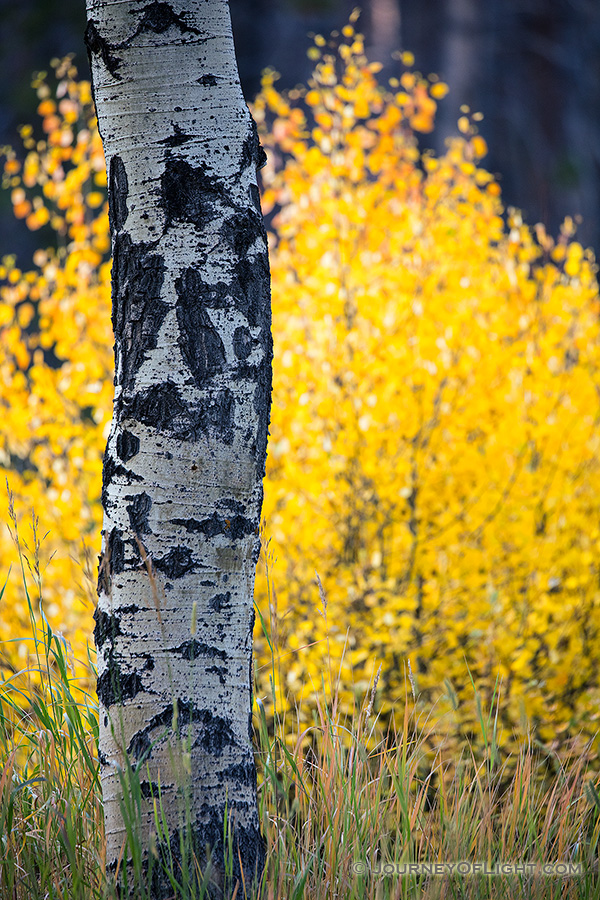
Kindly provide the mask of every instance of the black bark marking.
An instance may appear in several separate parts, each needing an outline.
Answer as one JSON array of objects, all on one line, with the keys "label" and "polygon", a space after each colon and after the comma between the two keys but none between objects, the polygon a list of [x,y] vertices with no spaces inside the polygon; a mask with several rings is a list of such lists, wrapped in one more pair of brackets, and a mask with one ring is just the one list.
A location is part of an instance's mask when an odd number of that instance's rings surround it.
[{"label": "black bark marking", "polygon": [[243,258],[247,256],[249,250],[259,238],[265,239],[265,228],[262,218],[256,210],[244,209],[236,212],[224,221],[219,231],[220,234],[233,250],[236,257]]},{"label": "black bark marking", "polygon": [[220,612],[224,609],[230,606],[231,592],[228,592],[217,594],[212,597],[209,602],[210,607],[216,612]]},{"label": "black bark marking", "polygon": [[135,672],[123,674],[119,666],[112,656],[112,651],[108,659],[106,668],[97,680],[97,691],[98,699],[107,710],[116,703],[121,703],[136,696],[140,692],[145,690],[139,673]]},{"label": "black bark marking", "polygon": [[194,639],[182,643],[178,647],[169,649],[167,652],[177,655],[189,660],[194,660],[201,657],[216,658],[223,660],[227,659],[227,655],[224,651]]},{"label": "black bark marking", "polygon": [[256,782],[256,773],[254,763],[250,760],[247,762],[232,764],[222,771],[222,777],[226,777],[251,788]]},{"label": "black bark marking", "polygon": [[121,606],[117,607],[115,611],[119,613],[122,617],[123,614],[134,614],[139,613],[140,607],[135,604],[127,604],[129,605]]},{"label": "black bark marking", "polygon": [[254,344],[254,340],[249,330],[246,326],[240,326],[235,329],[233,337],[233,346],[234,352],[237,358],[243,360],[247,359],[251,352]]},{"label": "black bark marking", "polygon": [[244,441],[248,444],[257,463],[257,470],[259,479],[264,479],[266,468],[266,451],[268,439],[272,388],[272,364],[273,348],[270,328],[262,330],[258,338],[252,340],[261,344],[263,348],[263,354],[258,364],[252,365],[242,360],[233,373],[233,379],[238,380],[247,380],[255,382],[253,405],[255,413],[256,432],[255,437],[252,427],[248,428],[244,436]]},{"label": "black bark marking", "polygon": [[176,290],[184,295],[186,304],[194,301],[205,309],[230,309],[234,307],[230,285],[223,282],[212,284],[204,281],[198,267],[190,267],[176,280]]},{"label": "black bark marking", "polygon": [[125,570],[125,546],[122,537],[122,533],[119,528],[114,527],[109,534],[107,544],[107,551],[109,570],[111,574],[119,574]]},{"label": "black bark marking", "polygon": [[182,33],[201,34],[196,28],[187,24],[182,16],[175,13],[168,3],[155,1],[144,7],[142,17],[138,25],[135,35],[145,32],[163,33],[174,24]]},{"label": "black bark marking", "polygon": [[[207,751],[220,756],[226,746],[235,743],[235,736],[230,726],[225,719],[217,715],[213,715],[208,709],[199,709],[193,701],[178,699],[177,704],[177,720],[178,728],[194,723],[199,724],[201,732],[193,744],[203,746]],[[132,755],[137,759],[149,752],[151,743],[149,735],[158,728],[172,729],[174,710],[173,704],[168,704],[162,711],[153,717],[145,728],[134,735],[128,748],[128,753]]]},{"label": "black bark marking", "polygon": [[[254,368],[253,377],[256,382],[254,398],[257,426],[256,445],[254,449],[259,479],[265,478],[266,454],[271,403],[273,346],[271,326],[271,311],[269,281],[269,267],[267,255],[262,253],[250,258],[242,258],[235,267],[238,290],[236,296],[237,302],[247,318],[250,325],[259,327],[260,330],[256,339],[263,351],[261,362]],[[242,378],[243,374],[241,366],[236,375]]]},{"label": "black bark marking", "polygon": [[[244,258],[235,265],[232,283],[219,282],[212,284],[204,281],[200,272],[201,264],[194,268],[188,268],[178,280],[178,288],[183,290],[205,309],[235,309],[240,311],[252,327],[270,328],[271,323],[268,287],[265,291],[265,279],[269,278],[268,260],[266,254],[260,253],[251,258]],[[268,347],[268,341],[260,335],[258,339],[263,346]]]},{"label": "black bark marking", "polygon": [[124,430],[118,434],[116,444],[116,451],[118,456],[125,462],[126,462],[138,453],[140,448],[140,439],[131,432],[127,430]]},{"label": "black bark marking", "polygon": [[256,524],[250,519],[238,514],[228,517],[220,515],[215,512],[210,517],[203,520],[174,518],[171,523],[184,527],[188,533],[202,533],[211,538],[219,534],[224,534],[233,539],[237,539],[256,532]]},{"label": "black bark marking", "polygon": [[122,159],[116,155],[110,159],[108,185],[109,214],[111,233],[119,232],[123,226],[127,218],[128,214],[127,199],[128,195],[128,181],[125,168]]},{"label": "black bark marking", "polygon": [[261,480],[265,477],[267,449],[272,391],[272,372],[270,356],[258,369],[258,377],[253,400],[253,404],[257,417],[257,431],[255,456],[258,475]]},{"label": "black bark marking", "polygon": [[191,421],[187,405],[183,401],[175,384],[170,380],[138,392],[132,399],[124,404],[124,412],[126,416],[157,429],[162,432],[170,433],[174,430],[180,430],[177,424],[182,420],[191,425]]},{"label": "black bark marking", "polygon": [[224,345],[208,314],[202,303],[202,299],[197,289],[199,285],[193,270],[187,270],[175,283],[178,298],[176,311],[180,332],[180,345],[183,356],[198,386],[204,387],[207,377],[223,370],[226,360]]},{"label": "black bark marking", "polygon": [[246,510],[246,505],[240,501],[233,498],[224,497],[218,501],[218,506],[228,512],[226,513],[235,513],[244,514]]},{"label": "black bark marking", "polygon": [[258,186],[255,184],[251,183],[248,188],[249,196],[251,202],[257,212],[261,213],[261,207],[260,192]]},{"label": "black bark marking", "polygon": [[159,713],[153,717],[145,728],[139,731],[133,736],[127,749],[128,754],[132,756],[138,761],[142,758],[150,755],[151,747],[150,733],[157,728],[171,728],[173,720],[173,704],[170,704]]},{"label": "black bark marking", "polygon": [[215,665],[206,668],[206,674],[216,674],[221,684],[225,685],[226,681],[227,669],[224,667],[220,667]]},{"label": "black bark marking", "polygon": [[150,755],[151,747],[151,742],[148,734],[148,730],[144,729],[143,731],[137,733],[133,736],[127,749],[128,755],[138,762],[146,758]]},{"label": "black bark marking", "polygon": [[102,498],[103,509],[107,509],[109,504],[108,497],[108,488],[115,476],[124,477],[129,484],[134,481],[143,481],[143,477],[135,473],[116,462],[112,455],[108,452],[106,452],[103,459]]},{"label": "black bark marking", "polygon": [[197,710],[197,716],[194,720],[200,724],[202,729],[201,733],[195,741],[194,746],[200,745],[208,752],[216,756],[222,755],[224,748],[235,743],[235,736],[228,722],[224,718],[213,714],[209,709]]},{"label": "black bark marking", "polygon": [[226,389],[217,392],[202,402],[192,407],[183,400],[176,385],[171,380],[138,392],[132,399],[123,401],[123,418],[131,418],[180,440],[197,441],[202,434],[212,433],[228,445],[233,442],[233,430],[234,398],[232,392]]},{"label": "black bark marking", "polygon": [[[241,258],[234,267],[234,277],[228,289],[234,301],[233,305],[243,313],[251,327],[260,326],[263,333],[270,329],[271,323],[269,281],[270,275],[267,253],[258,253],[251,258],[247,257]],[[266,344],[267,340],[264,336],[261,341]]]},{"label": "black bark marking", "polygon": [[153,564],[155,568],[163,573],[169,578],[176,579],[196,570],[200,564],[193,559],[191,552],[189,548],[181,547],[174,547],[165,556],[158,558],[153,558]]},{"label": "black bark marking", "polygon": [[113,77],[120,80],[120,76],[117,71],[122,61],[118,56],[113,55],[109,44],[99,33],[93,19],[88,20],[84,34],[84,40],[91,61],[91,56],[99,54],[105,66]]},{"label": "black bark marking", "polygon": [[[160,863],[146,853],[142,861],[142,871],[151,897],[155,900],[170,900],[173,896],[173,887],[168,875],[170,869],[200,874],[192,874],[193,893],[211,900],[223,900],[239,893],[239,885],[244,884],[247,892],[254,896],[264,868],[266,855],[263,839],[257,827],[234,824],[232,839],[233,855],[223,844],[223,824],[231,810],[223,805],[211,807],[203,803],[197,812],[197,819],[189,829],[174,830],[164,843],[159,843],[156,849]],[[248,808],[246,803],[236,803],[234,808]],[[205,873],[208,883],[203,880],[201,873]],[[111,869],[116,869],[116,860]]]},{"label": "black bark marking", "polygon": [[145,799],[151,799],[155,797],[158,798],[159,794],[159,786],[157,782],[144,780],[140,782],[140,791],[142,795]]},{"label": "black bark marking", "polygon": [[151,533],[151,529],[148,521],[148,517],[152,504],[152,500],[148,494],[142,493],[135,495],[131,503],[126,506],[132,529],[135,535],[138,535]]},{"label": "black bark marking", "polygon": [[108,571],[108,563],[106,555],[102,555],[98,556],[98,569],[97,592],[98,596],[105,594],[109,595],[111,586],[110,575]]},{"label": "black bark marking", "polygon": [[124,392],[133,391],[136,374],[144,360],[146,352],[156,348],[159,332],[169,308],[168,304],[160,299],[165,268],[163,259],[152,252],[152,245],[147,243],[133,243],[128,233],[118,233],[113,240],[113,267],[112,271],[113,293],[112,323],[116,341],[115,352],[115,368],[120,377]]},{"label": "black bark marking", "polygon": [[177,158],[167,158],[161,181],[162,205],[167,217],[167,226],[174,221],[186,221],[201,226],[218,215],[217,203],[224,199],[225,192],[222,183],[217,179],[209,175],[200,167],[193,167],[184,160]]},{"label": "black bark marking", "polygon": [[171,123],[174,133],[163,140],[159,142],[168,147],[176,147],[184,144],[193,139],[193,136],[184,133],[178,123],[174,122]]},{"label": "black bark marking", "polygon": [[100,650],[108,639],[112,644],[117,636],[122,634],[119,617],[114,614],[109,614],[96,607],[94,614],[95,625],[93,633],[96,649]]},{"label": "black bark marking", "polygon": [[149,653],[138,654],[146,660],[142,671],[153,671],[155,667],[155,663],[154,659]]},{"label": "black bark marking", "polygon": [[[126,543],[123,539],[122,531],[115,526],[109,533],[106,544],[106,549],[100,560],[98,583],[98,593],[111,594],[112,577],[121,573],[128,567],[140,565],[141,560],[139,549],[135,540],[126,542],[132,546],[133,557],[125,558]],[[129,611],[126,606],[123,611]]]},{"label": "black bark marking", "polygon": [[223,308],[232,308],[233,304],[229,285],[223,282],[219,282],[216,284],[209,284],[203,281],[199,272],[196,269],[190,268],[185,271],[185,276],[187,284],[187,289],[194,292],[197,296],[201,298],[203,306],[206,308],[218,309]]},{"label": "black bark marking", "polygon": [[204,86],[216,86],[218,82],[218,77],[212,73],[208,73],[196,79],[197,83],[198,83]]},{"label": "black bark marking", "polygon": [[[265,152],[260,143],[257,127],[254,119],[251,119],[251,127],[249,132],[243,143],[241,161],[241,172],[253,162],[258,170],[263,167],[267,162],[267,157]],[[260,200],[257,208],[260,209]]]},{"label": "black bark marking", "polygon": [[106,454],[103,463],[103,482],[106,487],[111,483],[115,476],[124,477],[128,482],[135,481],[139,481],[144,480],[142,476],[138,474],[118,463],[114,459],[110,454]]}]

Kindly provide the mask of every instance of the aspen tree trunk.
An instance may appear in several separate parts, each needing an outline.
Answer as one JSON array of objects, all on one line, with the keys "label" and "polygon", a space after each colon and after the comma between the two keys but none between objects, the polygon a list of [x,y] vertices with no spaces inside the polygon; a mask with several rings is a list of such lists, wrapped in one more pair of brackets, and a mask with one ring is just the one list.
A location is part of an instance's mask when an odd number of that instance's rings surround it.
[{"label": "aspen tree trunk", "polygon": [[[90,56],[96,105],[107,165],[113,258],[113,324],[115,336],[115,401],[103,472],[104,527],[95,633],[99,668],[100,755],[107,838],[107,868],[114,870],[126,840],[119,771],[143,762],[140,834],[145,847],[156,832],[152,799],[159,800],[167,821],[171,850],[178,859],[186,778],[191,799],[191,829],[185,830],[204,869],[207,846],[213,849],[212,879],[223,887],[223,826],[227,814],[232,822],[234,875],[242,866],[246,888],[263,868],[264,850],[258,826],[255,771],[251,742],[253,592],[271,390],[270,297],[266,239],[255,173],[264,156],[240,89],[227,0],[87,0],[86,42]],[[152,898],[171,896],[172,890],[154,865]]]}]

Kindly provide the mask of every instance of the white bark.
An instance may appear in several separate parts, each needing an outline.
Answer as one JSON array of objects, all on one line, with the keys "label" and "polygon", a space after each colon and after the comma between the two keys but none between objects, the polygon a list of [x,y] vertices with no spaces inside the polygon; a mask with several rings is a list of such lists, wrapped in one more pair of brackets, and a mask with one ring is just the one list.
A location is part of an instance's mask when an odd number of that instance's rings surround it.
[{"label": "white bark", "polygon": [[[86,40],[90,54],[96,105],[108,170],[113,250],[113,324],[115,332],[115,406],[104,466],[103,501],[105,512],[95,635],[98,651],[102,783],[107,833],[107,865],[114,868],[125,839],[117,768],[145,760],[150,774],[144,775],[141,838],[146,843],[154,830],[153,797],[160,790],[173,848],[179,844],[182,780],[191,766],[192,838],[202,866],[206,844],[214,848],[217,875],[223,860],[223,821],[226,803],[234,825],[234,863],[240,853],[247,885],[262,867],[264,850],[258,829],[255,770],[250,739],[253,594],[271,386],[271,351],[267,248],[255,174],[262,152],[240,88],[226,0],[88,0]],[[182,753],[177,734],[189,745],[190,757]],[[197,632],[192,634],[192,609],[197,609]],[[157,879],[154,896],[168,895]],[[150,558],[153,575],[150,579],[142,557]]]}]

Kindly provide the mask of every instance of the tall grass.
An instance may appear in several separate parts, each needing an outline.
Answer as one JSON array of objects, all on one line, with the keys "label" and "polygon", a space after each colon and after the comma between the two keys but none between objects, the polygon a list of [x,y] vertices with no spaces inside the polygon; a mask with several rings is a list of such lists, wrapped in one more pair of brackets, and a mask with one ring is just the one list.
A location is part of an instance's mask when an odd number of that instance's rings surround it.
[{"label": "tall grass", "polygon": [[[283,715],[274,688],[269,709],[257,698],[255,721],[256,755],[259,777],[259,812],[268,852],[261,894],[266,900],[428,898],[600,898],[600,880],[597,869],[600,816],[598,778],[582,758],[568,767],[543,755],[524,735],[517,759],[500,761],[495,730],[499,694],[487,710],[473,684],[473,694],[486,749],[484,760],[475,757],[466,741],[459,757],[450,753],[407,678],[407,696],[397,722],[381,728],[375,711],[376,681],[349,719],[339,715],[336,673],[326,672],[317,694],[312,724],[306,726],[300,710]],[[6,673],[0,683],[0,900],[116,900],[117,890],[103,872],[104,832],[96,747],[98,727],[95,698],[83,690],[68,662],[68,646],[44,618],[35,520],[31,554],[24,548],[12,521],[31,622],[29,663],[23,670]],[[461,862],[487,864],[581,864],[581,873],[565,877],[522,868],[511,875],[454,873],[433,874],[433,864]],[[155,862],[167,870],[175,900],[201,898],[198,882],[168,859]],[[132,843],[127,852],[135,854],[135,811],[140,772],[123,773],[128,785]],[[280,658],[276,642],[277,622],[260,617],[271,650],[272,686]],[[141,900],[151,900],[152,891],[139,874],[132,893]],[[231,896],[246,897],[245,885],[236,885]],[[552,770],[552,782],[538,776]],[[429,865],[429,871],[418,871],[415,864]],[[84,662],[93,675],[92,657]],[[157,830],[162,826],[158,801]]]},{"label": "tall grass", "polygon": [[[103,825],[97,757],[98,719],[95,699],[81,689],[69,661],[67,644],[60,635],[54,634],[44,614],[39,559],[40,542],[37,519],[33,518],[31,551],[22,543],[9,492],[12,527],[30,617],[31,633],[16,640],[29,646],[28,661],[24,669],[1,673],[0,696],[0,896],[3,900],[46,900],[102,897],[102,841]],[[92,670],[92,661],[87,659],[84,668]]]}]

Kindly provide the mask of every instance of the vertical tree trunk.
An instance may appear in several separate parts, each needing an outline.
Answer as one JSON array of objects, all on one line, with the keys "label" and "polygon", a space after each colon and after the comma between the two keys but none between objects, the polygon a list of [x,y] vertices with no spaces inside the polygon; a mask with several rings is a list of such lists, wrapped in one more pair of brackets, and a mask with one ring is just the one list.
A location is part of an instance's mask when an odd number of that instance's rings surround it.
[{"label": "vertical tree trunk", "polygon": [[[91,59],[96,106],[107,163],[113,252],[113,324],[115,336],[115,402],[103,474],[104,528],[95,634],[99,666],[100,750],[107,837],[107,866],[115,868],[126,837],[118,769],[143,761],[140,835],[145,844],[155,830],[153,798],[159,799],[167,819],[170,843],[177,859],[181,826],[182,785],[188,777],[191,795],[191,837],[199,863],[204,867],[206,845],[214,849],[214,878],[222,877],[224,817],[232,817],[234,869],[240,860],[247,886],[262,869],[265,854],[258,826],[251,725],[253,593],[271,389],[271,355],[269,277],[266,241],[255,174],[263,154],[239,85],[227,0],[87,0],[86,41]],[[156,877],[153,896],[168,896],[171,889]]]}]

